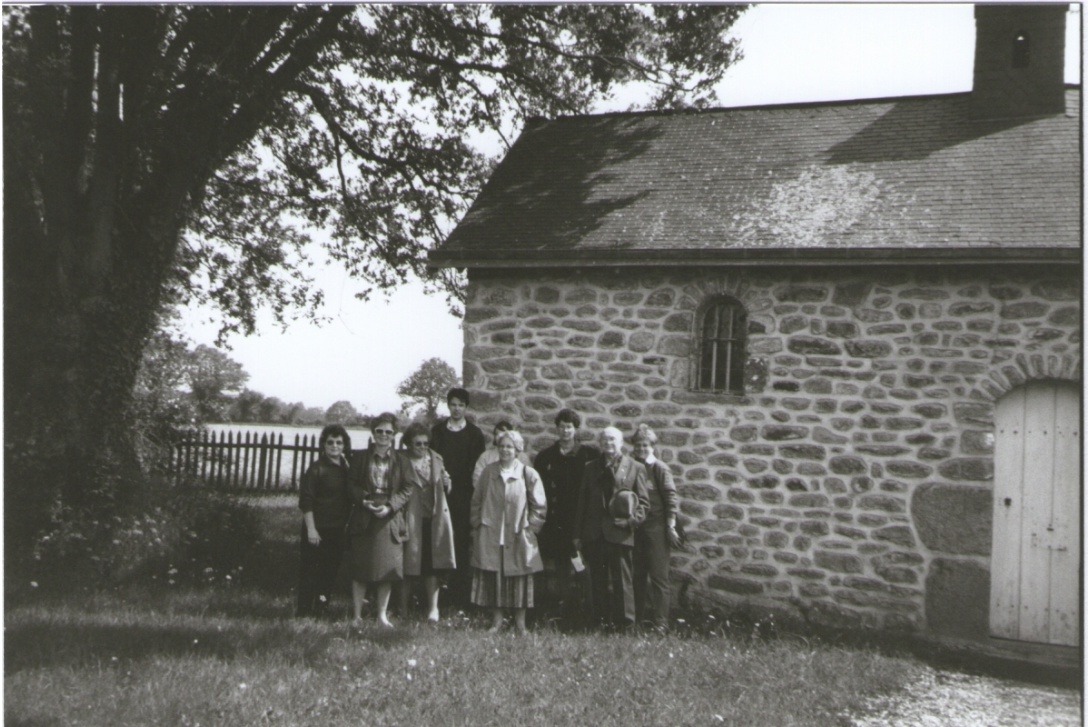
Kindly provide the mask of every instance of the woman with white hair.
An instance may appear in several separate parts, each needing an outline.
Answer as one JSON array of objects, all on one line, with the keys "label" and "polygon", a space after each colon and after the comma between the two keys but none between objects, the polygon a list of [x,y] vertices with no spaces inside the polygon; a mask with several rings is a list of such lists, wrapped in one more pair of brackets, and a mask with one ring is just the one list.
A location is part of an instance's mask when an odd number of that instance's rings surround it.
[{"label": "woman with white hair", "polygon": [[520,633],[526,630],[526,609],[533,607],[533,574],[542,570],[543,566],[536,535],[544,524],[546,515],[546,501],[543,483],[537,472],[517,459],[524,446],[523,438],[516,430],[499,433],[496,442],[499,460],[486,466],[475,484],[470,511],[470,523],[473,535],[470,564],[472,569],[471,603],[492,609],[493,621],[488,633],[495,633],[503,627],[504,609],[514,610],[516,628]]}]

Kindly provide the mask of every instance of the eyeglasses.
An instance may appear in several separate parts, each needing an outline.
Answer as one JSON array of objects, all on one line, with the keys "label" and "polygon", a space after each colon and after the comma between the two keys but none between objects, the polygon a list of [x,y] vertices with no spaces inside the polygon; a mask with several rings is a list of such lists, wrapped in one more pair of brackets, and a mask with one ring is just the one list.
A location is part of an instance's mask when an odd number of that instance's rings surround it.
[{"label": "eyeglasses", "polygon": [[418,440],[413,442],[412,441],[412,445],[418,447],[425,447],[429,445],[429,440]]},{"label": "eyeglasses", "polygon": [[395,432],[391,429],[376,429],[373,433],[380,435],[391,435]]}]

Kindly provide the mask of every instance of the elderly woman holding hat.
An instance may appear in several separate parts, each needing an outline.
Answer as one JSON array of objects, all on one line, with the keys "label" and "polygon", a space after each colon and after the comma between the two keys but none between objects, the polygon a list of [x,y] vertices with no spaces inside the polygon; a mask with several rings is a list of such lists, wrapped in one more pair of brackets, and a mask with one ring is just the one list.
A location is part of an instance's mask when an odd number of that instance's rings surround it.
[{"label": "elderly woman holding hat", "polygon": [[526,629],[526,609],[534,606],[534,573],[541,571],[543,567],[536,536],[545,522],[547,505],[543,483],[537,472],[517,459],[524,446],[523,439],[517,431],[504,431],[497,436],[498,461],[486,466],[476,482],[471,502],[470,525],[473,533],[471,551],[472,580],[471,600],[474,604],[492,609],[492,623],[489,633],[495,633],[503,627],[504,609],[513,610],[517,629],[523,633]]},{"label": "elderly woman holding hat", "polygon": [[633,573],[633,552],[636,528],[645,520],[648,506],[647,468],[623,453],[623,434],[614,427],[606,427],[598,439],[603,454],[587,463],[573,525],[574,548],[580,553],[589,570],[591,618],[598,624],[627,629],[633,626],[636,620]]}]

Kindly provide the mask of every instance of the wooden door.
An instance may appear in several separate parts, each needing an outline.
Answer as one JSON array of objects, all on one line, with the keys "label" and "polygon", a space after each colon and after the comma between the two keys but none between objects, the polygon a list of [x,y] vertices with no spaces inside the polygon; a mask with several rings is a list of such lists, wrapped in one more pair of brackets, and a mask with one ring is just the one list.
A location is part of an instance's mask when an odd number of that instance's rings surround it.
[{"label": "wooden door", "polygon": [[996,413],[995,474],[990,623],[992,636],[1052,644],[1078,645],[1080,637],[1080,444],[1080,414],[1079,387],[1069,382],[1032,382],[1007,394],[998,403]]}]

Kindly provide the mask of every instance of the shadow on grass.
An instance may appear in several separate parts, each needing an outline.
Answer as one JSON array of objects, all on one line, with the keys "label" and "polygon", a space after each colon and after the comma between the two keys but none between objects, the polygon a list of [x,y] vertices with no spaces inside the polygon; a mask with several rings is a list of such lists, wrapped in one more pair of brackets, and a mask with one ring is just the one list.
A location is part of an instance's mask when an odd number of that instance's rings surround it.
[{"label": "shadow on grass", "polygon": [[5,674],[10,675],[22,670],[63,666],[67,667],[98,666],[143,660],[154,657],[212,658],[226,661],[257,658],[276,658],[293,665],[320,666],[329,661],[329,648],[338,642],[367,643],[383,649],[396,648],[415,637],[408,629],[351,628],[347,625],[326,625],[285,621],[278,624],[226,626],[156,625],[135,623],[97,624],[83,621],[79,623],[63,624],[30,621],[7,626],[5,636],[4,662]]},{"label": "shadow on grass", "polygon": [[51,718],[38,718],[18,719],[5,716],[4,724],[8,727],[63,727],[65,723],[59,719]]}]

